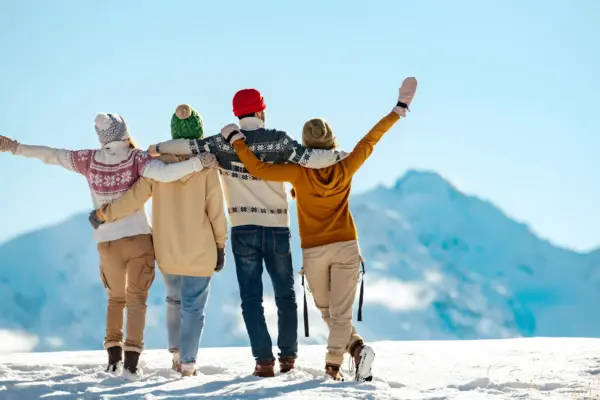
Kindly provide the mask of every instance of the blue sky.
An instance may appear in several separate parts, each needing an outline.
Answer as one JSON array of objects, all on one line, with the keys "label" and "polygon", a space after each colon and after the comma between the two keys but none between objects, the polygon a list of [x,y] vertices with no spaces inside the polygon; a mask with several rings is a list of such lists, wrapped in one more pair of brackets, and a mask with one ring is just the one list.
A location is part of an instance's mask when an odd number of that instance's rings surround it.
[{"label": "blue sky", "polygon": [[[511,216],[530,224],[537,233],[559,244],[584,250],[600,245],[599,123],[600,63],[600,2],[594,0],[529,2],[520,0],[486,1],[265,1],[174,1],[106,1],[102,3],[65,0],[58,2],[24,1],[0,2],[0,132],[26,143],[76,149],[98,147],[92,123],[96,112],[117,112],[127,119],[133,136],[142,147],[169,138],[169,120],[177,104],[190,103],[201,112],[209,135],[233,120],[230,100],[237,89],[256,86],[266,97],[268,126],[282,129],[299,139],[304,120],[319,116],[329,119],[343,147],[349,150],[366,131],[395,104],[398,85],[406,75],[417,76],[420,85],[409,118],[392,130],[356,177],[353,190],[360,193],[380,183],[390,185],[409,168],[436,170],[464,191],[491,200]],[[0,199],[0,241],[92,208],[85,179],[58,168],[0,153],[2,192]]]}]

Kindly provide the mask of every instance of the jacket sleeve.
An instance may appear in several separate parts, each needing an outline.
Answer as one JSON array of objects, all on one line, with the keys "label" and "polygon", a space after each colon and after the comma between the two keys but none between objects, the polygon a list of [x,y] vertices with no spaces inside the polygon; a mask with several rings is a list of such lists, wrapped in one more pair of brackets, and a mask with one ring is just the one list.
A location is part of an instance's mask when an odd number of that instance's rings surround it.
[{"label": "jacket sleeve", "polygon": [[336,150],[314,149],[307,148],[303,146],[284,132],[280,132],[281,137],[279,141],[283,144],[283,149],[278,160],[275,162],[290,162],[301,165],[307,168],[314,169],[319,169],[331,166],[337,163],[348,154],[345,152]]},{"label": "jacket sleeve", "polygon": [[85,176],[88,174],[89,168],[92,160],[94,156],[95,150],[79,150],[75,151],[62,149],[58,149],[44,146],[39,146],[19,144],[14,155],[19,155],[24,157],[37,159],[48,165],[54,165],[62,167],[70,171],[76,172]]},{"label": "jacket sleeve", "polygon": [[208,171],[206,182],[206,212],[212,227],[215,241],[218,247],[223,248],[225,247],[227,239],[227,224],[225,214],[223,195],[222,186],[217,169]]},{"label": "jacket sleeve", "polygon": [[110,222],[129,216],[144,206],[146,202],[152,195],[153,183],[151,180],[144,178],[140,178],[129,190],[120,197],[111,203],[105,205],[100,208],[100,212],[104,220]]},{"label": "jacket sleeve", "polygon": [[296,164],[281,164],[267,163],[260,161],[243,140],[238,140],[233,143],[233,146],[243,164],[251,175],[266,180],[284,182],[295,182],[301,174],[301,166]]},{"label": "jacket sleeve", "polygon": [[211,138],[215,137],[213,136],[210,137],[205,139],[173,139],[168,141],[162,142],[157,144],[158,150],[161,154],[186,155],[199,154],[204,149],[207,144],[210,146],[213,144]]},{"label": "jacket sleeve", "polygon": [[135,154],[138,171],[141,176],[160,182],[172,182],[180,179],[192,173],[197,172],[203,169],[202,164],[199,158],[195,157],[180,162],[167,164],[160,160],[152,157],[146,152],[138,151],[136,155]]},{"label": "jacket sleeve", "polygon": [[347,171],[352,175],[359,169],[371,154],[373,151],[374,147],[387,131],[400,119],[399,115],[394,112],[391,112],[380,120],[357,144],[350,154],[341,162]]}]

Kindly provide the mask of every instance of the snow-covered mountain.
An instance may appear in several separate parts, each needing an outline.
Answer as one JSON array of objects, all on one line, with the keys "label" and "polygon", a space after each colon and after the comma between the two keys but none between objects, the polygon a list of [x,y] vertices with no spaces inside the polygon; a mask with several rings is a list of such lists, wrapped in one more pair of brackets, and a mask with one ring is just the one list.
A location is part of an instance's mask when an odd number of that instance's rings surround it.
[{"label": "snow-covered mountain", "polygon": [[[536,236],[528,227],[509,218],[491,203],[462,193],[436,173],[409,170],[393,187],[379,187],[369,192],[351,197],[352,210],[359,230],[361,247],[366,259],[364,323],[357,323],[358,330],[369,340],[454,339],[497,338],[526,336],[600,336],[600,310],[595,306],[600,300],[600,251],[582,254],[560,248]],[[100,349],[104,332],[105,294],[100,283],[97,254],[86,215],[77,215],[61,224],[24,235],[0,246],[0,329],[0,353],[15,347],[22,350]],[[226,269],[215,277],[210,295],[203,346],[237,346],[249,344],[242,320],[232,254],[228,252]],[[164,323],[164,286],[159,273],[150,293],[146,342],[149,348],[162,348],[167,344]],[[305,343],[323,343],[327,332],[309,297],[311,338],[301,340]],[[270,284],[266,284],[266,312],[275,338],[276,314]],[[296,271],[301,269],[301,255],[295,215],[292,211],[293,252]],[[298,279],[297,288],[300,308],[302,292]]]}]

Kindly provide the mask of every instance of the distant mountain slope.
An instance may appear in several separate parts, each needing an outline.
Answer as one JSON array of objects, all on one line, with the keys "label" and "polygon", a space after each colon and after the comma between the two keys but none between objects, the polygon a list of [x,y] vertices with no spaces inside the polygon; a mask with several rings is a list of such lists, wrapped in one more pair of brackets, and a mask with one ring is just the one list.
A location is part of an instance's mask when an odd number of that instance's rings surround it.
[{"label": "distant mountain slope", "polygon": [[[437,174],[429,172],[409,171],[391,188],[380,187],[364,194],[353,196],[351,207],[359,230],[361,247],[367,262],[364,323],[357,323],[361,333],[370,340],[497,338],[523,336],[600,336],[600,310],[593,306],[600,301],[600,251],[582,254],[556,247],[534,235],[528,227],[509,218],[490,203],[462,193]],[[77,215],[60,224],[18,237],[0,247],[0,331],[26,332],[38,338],[34,350],[73,349],[98,349],[101,345],[104,333],[105,295],[99,279],[97,254],[86,215]],[[236,346],[248,344],[239,306],[239,297],[232,254],[228,248],[227,267],[215,277],[210,296],[203,344],[207,346]],[[164,323],[164,286],[158,273],[150,294],[146,340],[148,348],[164,347],[166,342]],[[301,340],[311,343],[325,341],[326,331],[310,299],[311,338]],[[292,205],[293,254],[296,272],[302,267],[295,211]],[[276,315],[269,284],[266,284],[266,312],[275,339]],[[302,295],[298,280],[298,298]]]}]

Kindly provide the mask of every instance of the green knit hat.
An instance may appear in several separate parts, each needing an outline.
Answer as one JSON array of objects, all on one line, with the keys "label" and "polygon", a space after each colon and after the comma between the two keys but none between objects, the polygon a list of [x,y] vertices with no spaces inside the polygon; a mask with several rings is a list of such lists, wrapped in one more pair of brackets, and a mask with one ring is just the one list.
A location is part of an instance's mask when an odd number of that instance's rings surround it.
[{"label": "green knit hat", "polygon": [[177,107],[175,112],[172,117],[171,122],[171,133],[173,139],[199,139],[203,138],[203,123],[202,119],[196,110],[193,109],[190,105],[182,104]]}]

